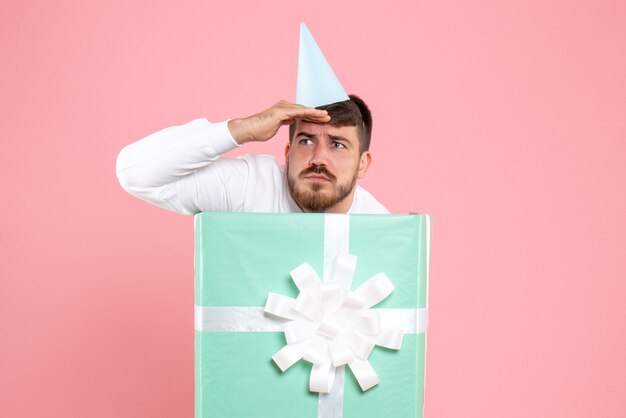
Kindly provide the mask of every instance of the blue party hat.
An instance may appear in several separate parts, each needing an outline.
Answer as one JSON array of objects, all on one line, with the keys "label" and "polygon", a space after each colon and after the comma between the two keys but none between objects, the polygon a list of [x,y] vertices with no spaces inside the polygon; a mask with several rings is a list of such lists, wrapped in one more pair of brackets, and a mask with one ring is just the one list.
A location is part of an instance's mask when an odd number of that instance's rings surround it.
[{"label": "blue party hat", "polygon": [[296,99],[296,103],[310,107],[316,107],[350,99],[304,22],[300,24],[300,36]]}]

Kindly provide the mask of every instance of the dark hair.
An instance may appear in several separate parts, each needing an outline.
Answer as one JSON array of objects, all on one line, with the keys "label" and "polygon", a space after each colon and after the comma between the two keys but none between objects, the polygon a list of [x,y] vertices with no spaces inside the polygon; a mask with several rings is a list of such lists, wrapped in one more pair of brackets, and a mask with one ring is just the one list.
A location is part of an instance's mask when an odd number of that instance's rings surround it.
[{"label": "dark hair", "polygon": [[[330,125],[335,127],[352,126],[356,126],[359,140],[359,150],[361,154],[369,149],[372,129],[372,117],[369,108],[361,98],[355,95],[349,95],[350,100],[343,101],[317,107],[315,109],[326,110],[330,116]],[[293,139],[295,132],[295,123],[290,125],[289,130],[289,138],[290,144]]]}]

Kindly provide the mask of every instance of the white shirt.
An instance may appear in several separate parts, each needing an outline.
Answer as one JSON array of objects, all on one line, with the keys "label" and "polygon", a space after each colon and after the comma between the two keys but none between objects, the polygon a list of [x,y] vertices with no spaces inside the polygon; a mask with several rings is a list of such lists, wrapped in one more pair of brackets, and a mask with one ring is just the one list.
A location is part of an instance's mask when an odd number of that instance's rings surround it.
[{"label": "white shirt", "polygon": [[[289,193],[284,166],[279,166],[273,157],[268,155],[247,155],[233,159],[219,158],[222,154],[239,146],[232,137],[226,122],[211,123],[205,119],[196,119],[186,124],[163,129],[125,147],[118,155],[116,167],[117,176],[123,188],[132,195],[163,208],[185,214],[194,214],[200,212],[271,212],[275,213],[302,212]],[[357,186],[349,213],[386,214],[390,212],[364,189]]]}]

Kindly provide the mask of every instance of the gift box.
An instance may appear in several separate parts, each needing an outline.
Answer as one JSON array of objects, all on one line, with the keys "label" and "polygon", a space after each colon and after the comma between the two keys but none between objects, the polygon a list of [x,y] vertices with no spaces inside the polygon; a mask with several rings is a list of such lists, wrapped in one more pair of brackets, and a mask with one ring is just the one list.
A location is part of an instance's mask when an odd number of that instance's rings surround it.
[{"label": "gift box", "polygon": [[[423,417],[425,338],[430,223],[428,215],[379,215],[203,213],[195,215],[195,417],[269,417],[274,418],[315,417]],[[381,293],[368,312],[382,312],[380,321],[364,316],[375,327],[388,327],[387,313],[408,313],[407,323],[389,325],[391,331],[401,329],[401,347],[390,348],[377,345],[369,352],[366,360],[377,377],[374,385],[363,390],[364,378],[357,382],[357,363],[329,367],[335,376],[329,393],[311,392],[313,367],[309,355],[282,370],[277,363],[279,354],[290,344],[295,347],[302,343],[288,343],[285,325],[291,321],[266,311],[276,298],[300,307],[304,285],[300,273],[305,270],[312,276],[319,275],[318,294],[350,294],[338,312],[353,302],[353,312],[364,312],[363,302],[379,289]],[[331,285],[339,270],[349,270],[352,292],[341,291]],[[326,341],[334,331],[332,325],[314,328],[318,340]],[[339,259],[352,263],[351,267],[339,266]]]}]

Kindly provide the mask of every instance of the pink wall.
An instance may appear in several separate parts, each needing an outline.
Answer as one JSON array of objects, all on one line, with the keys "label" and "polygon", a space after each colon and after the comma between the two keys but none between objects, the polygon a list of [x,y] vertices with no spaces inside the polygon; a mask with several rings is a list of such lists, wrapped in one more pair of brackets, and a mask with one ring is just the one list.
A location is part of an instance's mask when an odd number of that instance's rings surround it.
[{"label": "pink wall", "polygon": [[[193,412],[193,349],[192,218],[156,209],[122,192],[114,173],[115,156],[124,145],[162,127],[203,116],[215,121],[257,112],[280,98],[294,99],[298,22],[305,20],[348,91],[359,93],[370,103],[375,116],[374,163],[363,184],[394,212],[420,211],[434,215],[426,410],[427,417],[622,417],[626,415],[626,85],[626,3],[622,1],[421,1],[385,2],[366,8],[361,1],[304,3],[295,1],[235,3],[123,1],[2,2],[0,6],[0,142],[0,216],[0,417],[191,417]],[[286,138],[284,132],[271,143],[245,149],[281,156]]]}]

